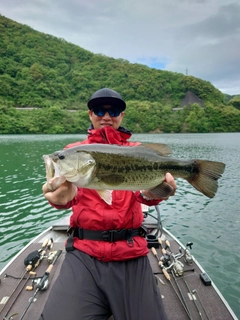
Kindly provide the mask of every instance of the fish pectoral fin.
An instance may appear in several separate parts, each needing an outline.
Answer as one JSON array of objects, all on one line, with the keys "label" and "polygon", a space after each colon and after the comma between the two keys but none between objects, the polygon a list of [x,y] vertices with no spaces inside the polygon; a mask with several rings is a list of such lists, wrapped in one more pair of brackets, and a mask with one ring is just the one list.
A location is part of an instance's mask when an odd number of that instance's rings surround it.
[{"label": "fish pectoral fin", "polygon": [[142,146],[150,149],[156,151],[159,155],[164,156],[166,156],[172,153],[172,149],[167,145],[166,144],[154,143],[150,143],[146,144],[139,145],[140,148]]},{"label": "fish pectoral fin", "polygon": [[153,196],[156,196],[156,198],[164,198],[168,197],[173,194],[174,190],[175,189],[166,182],[164,180],[162,183],[152,189],[148,190],[149,192],[153,194]]},{"label": "fish pectoral fin", "polygon": [[103,182],[105,184],[110,186],[108,187],[115,186],[116,186],[124,182],[124,177],[122,175],[114,174],[110,174],[108,175],[101,175],[100,177],[98,176],[99,181]]},{"label": "fish pectoral fin", "polygon": [[102,199],[109,205],[113,204],[112,203],[112,190],[96,190],[99,195],[101,198]]}]

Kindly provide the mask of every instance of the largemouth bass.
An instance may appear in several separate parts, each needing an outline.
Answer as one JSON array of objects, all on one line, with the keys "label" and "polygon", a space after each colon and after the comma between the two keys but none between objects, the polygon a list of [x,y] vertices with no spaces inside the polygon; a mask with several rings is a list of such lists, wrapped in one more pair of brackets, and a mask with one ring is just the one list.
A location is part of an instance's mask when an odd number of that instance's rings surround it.
[{"label": "largemouth bass", "polygon": [[195,159],[191,160],[184,160],[167,156],[170,152],[166,145],[156,145],[124,146],[100,144],[84,144],[76,147],[54,152],[53,154],[43,156],[46,168],[46,174],[49,185],[53,190],[66,180],[79,187],[97,190],[104,201],[111,205],[111,197],[110,190],[148,190],[157,197],[167,197],[170,193],[169,185],[164,182],[166,172],[171,173],[174,178],[182,178],[186,180],[194,187],[209,198],[213,198],[218,188],[218,180],[224,171],[225,165],[224,163],[212,161]]}]

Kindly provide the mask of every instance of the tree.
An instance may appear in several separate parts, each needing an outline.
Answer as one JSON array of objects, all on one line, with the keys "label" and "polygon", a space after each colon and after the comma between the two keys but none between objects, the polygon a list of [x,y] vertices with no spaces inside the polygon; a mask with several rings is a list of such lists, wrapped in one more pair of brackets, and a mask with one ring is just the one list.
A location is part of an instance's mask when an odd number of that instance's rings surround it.
[{"label": "tree", "polygon": [[231,105],[236,108],[240,110],[240,95],[238,95],[236,96],[230,100],[228,104]]}]

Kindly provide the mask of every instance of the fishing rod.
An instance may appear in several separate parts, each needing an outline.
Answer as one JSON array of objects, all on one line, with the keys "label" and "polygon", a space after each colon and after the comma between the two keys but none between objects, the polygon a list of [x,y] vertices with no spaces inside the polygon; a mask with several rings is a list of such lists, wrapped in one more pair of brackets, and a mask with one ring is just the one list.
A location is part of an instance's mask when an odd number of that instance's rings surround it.
[{"label": "fishing rod", "polygon": [[54,265],[59,257],[61,255],[62,251],[60,248],[56,253],[54,258],[52,262],[47,269],[44,274],[40,281],[37,284],[35,292],[32,298],[30,298],[29,303],[24,311],[21,316],[19,320],[22,320],[33,302],[38,292],[42,290],[46,290],[48,286],[48,279],[50,274],[52,270]]},{"label": "fishing rod", "polygon": [[[24,260],[24,264],[26,267],[23,272],[18,282],[11,293],[10,294],[7,301],[3,306],[0,311],[0,313],[1,313],[7,304],[7,303],[15,292],[19,286],[26,275],[28,272],[30,276],[34,274],[32,270],[33,269],[39,265],[41,257],[41,253],[43,252],[45,254],[44,250],[47,246],[49,241],[48,239],[43,242],[41,249],[37,250],[34,251],[29,254],[28,255]],[[6,278],[9,275],[5,275]]]},{"label": "fishing rod", "polygon": [[[10,294],[6,302],[0,311],[0,314],[6,306],[8,302],[20,285],[23,279],[26,279],[24,283],[15,298],[12,302],[7,311],[5,314],[4,319],[8,317],[7,316],[12,307],[25,286],[27,282],[31,276],[36,276],[36,272],[34,271],[39,265],[42,260],[45,256],[47,251],[48,250],[52,249],[53,244],[53,240],[51,237],[50,239],[46,239],[43,243],[40,249],[32,252],[24,259],[24,264],[26,267],[18,282]],[[27,272],[28,274],[27,278],[25,278]],[[6,278],[9,275],[5,275]]]},{"label": "fishing rod", "polygon": [[[12,302],[8,308],[8,310],[7,310],[3,319],[4,320],[8,320],[8,318],[7,317],[9,312],[13,306],[20,294],[25,286],[27,282],[30,278],[32,276],[36,276],[36,272],[30,271],[28,277],[24,279],[26,279],[23,285],[17,294]],[[13,315],[16,315],[14,314],[12,315],[11,314],[10,320]],[[7,302],[8,302],[11,296],[9,297]]]},{"label": "fishing rod", "polygon": [[190,319],[192,320],[192,317],[190,311],[188,307],[185,299],[181,289],[174,274],[174,272],[171,268],[171,273],[177,287],[181,297],[182,305],[184,306],[185,310],[187,313]]},{"label": "fishing rod", "polygon": [[[158,238],[158,243],[160,244],[162,253],[163,255],[161,259],[162,260],[166,270],[173,268],[174,271],[177,276],[182,276],[184,271],[184,265],[181,261],[177,260],[181,257],[179,254],[175,254],[171,251],[170,244],[170,243],[167,239],[165,242],[165,248],[163,247],[163,243],[161,238]],[[171,264],[171,256],[172,256],[174,260]],[[169,248],[170,252],[169,252],[165,249]]]},{"label": "fishing rod", "polygon": [[186,286],[189,293],[190,294],[196,308],[198,313],[201,320],[203,320],[203,318],[200,310],[196,302],[193,294],[189,287],[189,286],[186,280],[184,280],[184,282]]},{"label": "fishing rod", "polygon": [[[22,281],[28,272],[30,276],[31,275],[35,274],[32,270],[39,260],[40,259],[40,255],[38,251],[34,251],[27,256],[24,261],[28,261],[28,263],[15,287],[13,289],[8,298],[6,302],[3,306],[0,311],[0,313],[3,311],[6,306],[8,302],[15,292],[20,285]],[[8,276],[6,273],[5,278],[9,277]]]},{"label": "fishing rod", "polygon": [[163,262],[159,257],[155,248],[153,247],[152,246],[151,250],[153,254],[156,258],[158,260],[158,264],[162,271],[166,279],[170,281],[170,277],[168,273],[163,264]]},{"label": "fishing rod", "polygon": [[196,289],[193,289],[192,292],[193,296],[195,293],[197,297],[204,312],[208,320],[210,320],[210,319],[202,302],[198,293]]},{"label": "fishing rod", "polygon": [[[183,302],[191,318],[191,316],[190,311],[187,305],[187,303],[180,287],[175,276],[175,275],[178,277],[182,277],[184,273],[184,265],[180,260],[182,257],[189,266],[193,263],[193,258],[188,249],[188,245],[190,248],[194,244],[189,242],[183,252],[181,246],[179,249],[179,253],[174,254],[171,249],[171,245],[169,240],[165,240],[165,249],[166,253],[170,255],[173,259],[173,261],[167,268],[166,266],[166,270],[170,269],[174,280],[180,294]],[[166,251],[167,248],[170,251]],[[188,270],[190,271],[194,271],[194,269],[192,270]]]},{"label": "fishing rod", "polygon": [[170,261],[171,261],[170,256],[167,252],[163,246],[163,243],[161,238],[159,236],[158,238],[158,242],[161,248],[162,253],[162,257],[161,259],[166,267],[167,264],[169,267]]},{"label": "fishing rod", "polygon": [[[151,251],[158,261],[158,264],[163,273],[165,277],[170,283],[174,291],[183,307],[188,316],[190,320],[192,320],[192,318],[189,310],[186,304],[186,302],[180,289],[177,283],[176,284],[181,295],[181,298],[179,295],[176,289],[171,280],[171,278],[169,274],[164,265],[163,261],[159,257],[155,248],[153,247],[152,246]],[[176,283],[176,279],[173,277],[175,280]]]},{"label": "fishing rod", "polygon": [[[183,307],[187,314],[190,319],[192,319],[192,317],[183,294],[180,287],[177,282],[176,277],[175,279],[174,272],[178,276],[182,276],[184,271],[183,267],[184,267],[183,263],[179,260],[182,256],[186,263],[190,265],[193,263],[193,258],[188,249],[188,246],[191,250],[193,243],[188,242],[182,254],[182,249],[180,246],[178,254],[174,254],[171,249],[170,243],[167,239],[165,242],[165,248],[163,247],[163,243],[160,235],[158,238],[158,242],[161,248],[162,254],[164,255],[160,259],[154,247],[151,248],[153,255],[157,258],[159,266],[162,270],[163,274],[170,283]],[[158,228],[156,234],[156,236],[159,232],[159,228],[162,235],[162,224],[159,207],[155,206],[158,216],[158,218],[151,216],[158,221]],[[175,282],[181,297],[179,295],[171,280],[167,270],[170,269]],[[170,255],[174,259],[174,263],[170,263],[171,261]],[[165,249],[169,249],[169,252]]]},{"label": "fishing rod", "polygon": [[191,255],[189,249],[188,251],[188,247],[189,245],[190,249],[193,244],[192,242],[187,243],[186,247],[185,247],[184,251],[182,251],[182,247],[179,248],[179,253],[173,253],[173,251],[171,249],[171,245],[169,240],[166,240],[165,243],[165,248],[161,250],[164,252],[166,252],[165,254],[172,257],[173,258],[173,262],[172,263],[168,265],[167,270],[172,268],[174,272],[174,274],[178,277],[183,276],[183,273],[187,271],[194,271],[194,269],[186,270],[184,272],[184,265],[180,260],[182,257],[187,265],[192,265],[194,260],[193,261],[193,256]]},{"label": "fishing rod", "polygon": [[169,268],[173,268],[173,270],[176,276],[182,276],[184,272],[184,265],[180,260],[181,257],[183,256],[181,252],[176,254],[173,253],[171,249],[170,241],[168,240],[166,240],[165,243],[165,251],[167,248],[170,252],[169,254],[171,255],[174,261],[173,262],[169,267]]}]

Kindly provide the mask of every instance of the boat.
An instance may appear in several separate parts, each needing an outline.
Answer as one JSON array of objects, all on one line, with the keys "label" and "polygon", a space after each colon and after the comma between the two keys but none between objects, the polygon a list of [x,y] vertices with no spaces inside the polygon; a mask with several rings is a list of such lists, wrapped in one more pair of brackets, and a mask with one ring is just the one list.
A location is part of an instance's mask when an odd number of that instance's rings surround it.
[{"label": "boat", "polygon": [[[216,286],[192,254],[193,246],[191,242],[184,245],[166,229],[162,225],[159,208],[156,206],[157,216],[152,215],[152,209],[143,205],[144,226],[147,231],[146,238],[148,242],[149,252],[148,256],[162,296],[164,306],[169,320],[184,320],[188,319],[195,320],[237,320],[236,316]],[[60,270],[65,254],[64,244],[67,238],[67,231],[69,224],[69,216],[60,220],[36,237],[13,258],[3,269],[0,274],[0,320],[35,320],[39,319],[41,312]],[[114,320],[113,316],[108,320]]]}]

